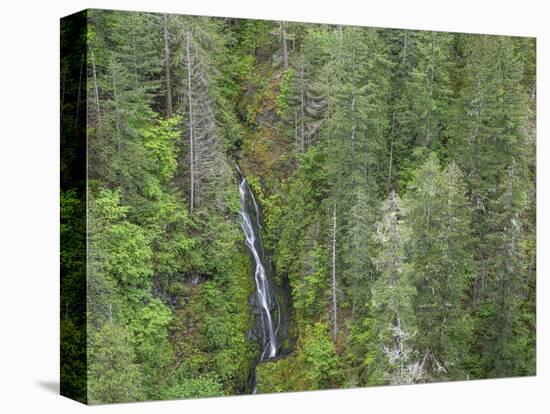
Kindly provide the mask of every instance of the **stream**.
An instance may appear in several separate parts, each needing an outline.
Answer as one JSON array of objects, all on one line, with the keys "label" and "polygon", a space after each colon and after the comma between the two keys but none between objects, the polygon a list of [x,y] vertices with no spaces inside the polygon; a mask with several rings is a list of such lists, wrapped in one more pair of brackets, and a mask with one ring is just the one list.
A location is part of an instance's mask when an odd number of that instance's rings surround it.
[{"label": "stream", "polygon": [[[252,191],[238,169],[239,177],[239,185],[241,226],[245,236],[245,243],[252,257],[254,264],[254,276],[256,289],[255,294],[255,302],[258,314],[259,339],[261,352],[258,363],[277,357],[279,352],[278,333],[281,323],[281,312],[274,286],[267,273],[263,245],[261,237],[261,227],[260,209]],[[256,393],[256,386],[255,371],[252,375],[252,393]]]}]

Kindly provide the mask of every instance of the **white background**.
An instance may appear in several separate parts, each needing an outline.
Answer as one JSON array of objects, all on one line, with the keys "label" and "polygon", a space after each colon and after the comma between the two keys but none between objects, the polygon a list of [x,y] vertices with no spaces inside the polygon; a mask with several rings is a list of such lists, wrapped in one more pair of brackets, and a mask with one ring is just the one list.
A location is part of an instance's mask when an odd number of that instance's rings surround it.
[{"label": "white background", "polygon": [[[549,152],[546,140],[549,130],[548,116],[550,59],[549,11],[545,10],[545,0],[501,1],[464,0],[442,1],[337,0],[333,1],[265,0],[246,1],[242,0],[97,0],[93,1],[65,0],[43,1],[9,0],[2,3],[0,14],[0,328],[0,411],[4,413],[29,412],[160,413],[208,412],[325,413],[355,412],[460,413],[528,413],[549,412],[550,383],[548,317],[548,224],[542,214],[548,203]],[[375,26],[538,36],[538,126],[538,346],[537,377],[455,383],[257,396],[116,405],[88,408],[58,395],[58,296],[59,281],[58,248],[58,177],[59,147],[58,112],[58,53],[59,17],[87,7],[177,12],[183,13],[366,25]]]}]

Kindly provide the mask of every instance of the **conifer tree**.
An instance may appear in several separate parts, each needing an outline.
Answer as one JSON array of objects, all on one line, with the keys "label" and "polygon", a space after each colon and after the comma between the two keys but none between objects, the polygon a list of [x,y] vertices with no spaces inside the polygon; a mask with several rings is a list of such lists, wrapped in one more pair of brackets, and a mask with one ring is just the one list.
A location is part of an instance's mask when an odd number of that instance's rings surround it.
[{"label": "conifer tree", "polygon": [[463,172],[469,189],[471,206],[474,212],[472,223],[472,231],[476,245],[474,249],[478,266],[473,295],[474,303],[480,303],[484,297],[488,279],[489,267],[488,260],[492,253],[490,240],[492,216],[495,212],[491,208],[491,200],[499,199],[502,189],[502,183],[513,156],[516,163],[516,171],[523,170],[525,163],[525,138],[523,133],[525,113],[522,109],[525,102],[520,83],[521,75],[519,61],[512,48],[510,39],[505,37],[481,36],[468,38],[470,47],[463,72],[463,83],[458,104],[455,109],[451,126],[450,154],[457,162]]},{"label": "conifer tree", "polygon": [[491,376],[500,377],[516,374],[517,358],[517,353],[523,351],[518,347],[517,335],[521,313],[519,307],[522,299],[522,284],[527,267],[522,247],[523,239],[521,228],[521,215],[525,206],[526,196],[525,188],[517,163],[512,160],[502,184],[502,195],[494,203],[493,209],[499,212],[494,215],[493,225],[496,230],[490,234],[490,242],[495,251],[489,262],[490,275],[487,290],[487,299],[483,306],[488,315],[481,321],[482,337],[481,342],[485,350],[482,362]]},{"label": "conifer tree", "polygon": [[400,200],[396,193],[392,191],[382,206],[382,218],[377,224],[376,239],[380,246],[379,253],[375,261],[379,275],[373,290],[373,306],[375,310],[375,317],[374,328],[378,338],[379,350],[379,367],[376,374],[382,376],[391,383],[399,384],[414,382],[422,376],[422,366],[417,359],[417,354],[413,346],[416,335],[416,325],[412,305],[415,289],[411,284],[407,267],[404,261],[404,252],[407,235],[403,225],[404,213]]},{"label": "conifer tree", "polygon": [[188,178],[185,182],[189,195],[189,209],[190,213],[207,199],[214,208],[223,209],[225,201],[223,195],[217,189],[224,188],[228,175],[228,166],[223,153],[223,140],[217,123],[215,98],[216,70],[217,57],[209,52],[219,47],[220,40],[211,26],[213,24],[207,19],[194,19],[178,16],[176,23],[179,36],[181,40],[179,49],[175,52],[179,57],[179,90],[180,98],[178,112],[184,117],[186,130],[184,134],[185,140],[182,144],[182,157],[187,160],[184,169]]},{"label": "conifer tree", "polygon": [[417,294],[413,302],[415,311],[418,333],[414,343],[421,354],[426,374],[433,377],[453,378],[458,374],[468,342],[469,324],[467,313],[462,305],[466,287],[470,281],[472,260],[469,242],[469,230],[470,222],[465,190],[460,171],[455,163],[451,163],[443,172],[436,157],[433,152],[424,164],[419,167],[407,196],[407,222],[410,228],[409,250],[412,282],[416,288]]},{"label": "conifer tree", "polygon": [[327,31],[309,27],[305,33],[299,52],[293,60],[290,106],[283,118],[291,127],[298,152],[302,153],[311,145],[317,142],[318,134],[326,119],[327,99],[322,70],[327,59],[327,49],[326,45]]},{"label": "conifer tree", "polygon": [[[71,287],[83,277],[81,253],[68,246],[86,236],[76,217],[88,213],[87,287],[86,315],[71,316],[80,309],[72,295],[65,295],[62,324],[66,355],[74,355],[88,372],[90,401],[99,402],[220,395],[250,392],[250,378],[255,368],[260,392],[534,374],[535,370],[536,284],[536,76],[534,39],[282,22],[91,10],[88,15],[87,52],[61,63],[63,177],[72,175],[73,134],[83,127],[82,112],[87,111],[87,203],[78,201],[76,188],[62,187],[63,285]],[[279,296],[278,358],[255,365],[259,353],[254,338],[254,280],[242,238],[237,180],[231,162],[237,162],[260,207],[265,266]],[[63,389],[83,389],[85,384],[65,364]],[[82,322],[87,321],[89,366],[74,345],[85,340]]]},{"label": "conifer tree", "polygon": [[520,245],[523,238],[523,228],[530,225],[523,214],[526,193],[522,189],[529,174],[528,159],[534,159],[529,155],[529,103],[527,89],[521,84],[524,77],[522,57],[514,47],[510,37],[480,36],[462,39],[467,44],[459,100],[452,119],[449,152],[456,159],[464,173],[469,190],[470,205],[473,212],[471,231],[474,248],[474,257],[477,268],[471,291],[475,321],[475,331],[471,354],[480,354],[481,358],[473,361],[471,370],[474,376],[495,375],[502,376],[515,374],[513,359],[518,357],[518,351],[512,352],[514,342],[512,331],[515,323],[507,310],[500,313],[502,309],[516,309],[518,297],[519,282],[528,271],[530,258],[523,254]]}]

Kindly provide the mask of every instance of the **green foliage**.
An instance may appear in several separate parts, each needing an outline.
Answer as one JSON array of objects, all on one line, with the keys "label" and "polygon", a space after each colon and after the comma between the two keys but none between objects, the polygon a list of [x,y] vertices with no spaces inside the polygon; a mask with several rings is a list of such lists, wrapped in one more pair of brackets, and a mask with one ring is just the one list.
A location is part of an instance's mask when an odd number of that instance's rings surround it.
[{"label": "green foliage", "polygon": [[[378,339],[375,328],[376,321],[373,308],[369,303],[365,307],[365,316],[363,321],[351,324],[348,339],[346,346],[347,353],[345,359],[347,369],[345,386],[353,387],[365,385],[379,385],[383,383],[382,379],[383,372],[377,372],[382,368],[376,364],[380,361],[380,351]],[[380,365],[385,366],[385,364]]]},{"label": "green foliage", "polygon": [[295,76],[293,69],[289,69],[284,71],[282,75],[282,80],[280,92],[276,99],[276,111],[280,116],[284,114],[289,110],[290,105],[291,93],[292,95],[291,85]]},{"label": "green foliage", "polygon": [[177,128],[181,121],[180,117],[175,116],[167,120],[159,120],[157,125],[144,130],[142,133],[144,140],[144,145],[151,153],[151,158],[157,162],[158,168],[158,174],[163,181],[168,182],[174,177],[177,167],[177,141],[179,138],[179,132]]},{"label": "green foliage", "polygon": [[316,323],[314,326],[306,327],[305,334],[299,353],[298,360],[302,365],[308,385],[308,389],[317,389],[332,388],[337,386],[339,382],[340,372],[340,362],[333,343],[329,336],[328,330],[326,325],[322,323]]},{"label": "green foliage", "polygon": [[60,367],[61,389],[61,394],[77,398],[82,402],[86,402],[88,398],[87,391],[88,387],[87,378],[87,352],[88,348],[86,330],[84,326],[76,326],[71,319],[65,318],[61,320],[60,333],[60,358],[62,362]]},{"label": "green foliage", "polygon": [[[279,22],[164,15],[90,10],[88,32],[79,39],[88,44],[85,102],[63,101],[63,181],[75,180],[72,137],[80,130],[73,112],[87,108],[88,180],[61,189],[62,357],[76,359],[76,366],[62,365],[63,383],[82,393],[85,383],[70,370],[86,370],[78,345],[86,339],[82,328],[87,320],[89,401],[96,403],[151,399],[206,397],[250,392],[250,377],[256,368],[258,393],[531,374],[535,372],[536,213],[535,158],[534,43],[531,39],[294,23]],[[256,364],[260,351],[252,336],[255,317],[249,306],[255,283],[240,224],[240,204],[234,162],[238,162],[261,207],[263,244],[286,318],[280,328],[282,346],[278,358]],[[75,56],[62,64],[62,75],[75,79],[81,61]],[[282,40],[287,42],[289,67],[281,69]],[[88,231],[87,274],[83,272]],[[170,89],[173,109],[168,111],[167,94]],[[74,84],[65,93],[76,97]]]},{"label": "green foliage", "polygon": [[470,213],[467,206],[466,192],[461,173],[454,161],[442,172],[436,154],[431,154],[425,163],[420,166],[416,172],[407,200],[411,234],[409,249],[411,257],[411,273],[417,292],[414,305],[419,333],[416,343],[419,352],[424,355],[425,367],[428,375],[456,378],[463,378],[459,365],[469,344],[470,326],[466,309],[462,307],[465,297],[465,289],[471,281],[472,267],[472,254],[470,240]]},{"label": "green foliage", "polygon": [[308,385],[304,384],[303,373],[301,370],[301,366],[294,355],[290,355],[283,358],[272,361],[267,361],[257,366],[256,371],[256,385],[258,394],[264,393],[283,392],[293,392],[306,390]]},{"label": "green foliage", "polygon": [[169,389],[161,396],[164,399],[200,398],[220,396],[224,395],[218,382],[212,378],[198,378],[194,379],[188,379]]},{"label": "green foliage", "polygon": [[296,281],[293,297],[294,301],[294,308],[298,315],[300,323],[305,323],[319,314],[323,306],[323,297],[328,285],[328,268],[327,259],[324,253],[318,245],[314,245],[310,253],[310,257],[304,259],[305,266],[309,266],[302,278]]},{"label": "green foliage", "polygon": [[378,340],[378,366],[375,370],[376,374],[394,383],[408,383],[405,372],[404,367],[416,362],[416,349],[411,343],[417,333],[412,301],[416,291],[410,280],[411,276],[410,268],[404,261],[404,251],[408,238],[407,232],[404,228],[404,213],[400,199],[393,190],[382,206],[382,218],[377,224],[377,232],[376,239],[380,245],[379,254],[375,261],[379,271],[379,276],[373,288],[372,297],[372,302],[375,313],[374,330]]},{"label": "green foliage", "polygon": [[159,299],[154,299],[142,308],[139,313],[128,326],[128,330],[132,333],[132,338],[137,354],[141,359],[146,361],[155,360],[159,352],[162,348],[167,346],[168,334],[167,328],[172,319],[172,315],[169,309]]},{"label": "green foliage", "polygon": [[140,368],[135,362],[135,355],[128,332],[123,328],[107,322],[102,329],[92,334],[89,344],[89,375],[88,394],[89,402],[93,404],[123,402],[140,400],[144,397],[141,386],[142,378]]},{"label": "green foliage", "polygon": [[339,386],[342,380],[341,363],[337,354],[326,325],[320,322],[310,326],[305,327],[305,334],[298,345],[296,353],[274,361],[268,361],[259,365],[256,371],[257,393],[304,391],[304,390],[334,388]]},{"label": "green foliage", "polygon": [[144,298],[150,288],[152,272],[151,264],[152,256],[148,240],[142,229],[138,226],[125,220],[128,209],[120,205],[120,199],[119,194],[108,190],[101,190],[97,198],[90,194],[89,207],[91,212],[90,227],[89,257],[91,270],[96,271],[109,281],[116,283],[121,294],[134,303]]}]

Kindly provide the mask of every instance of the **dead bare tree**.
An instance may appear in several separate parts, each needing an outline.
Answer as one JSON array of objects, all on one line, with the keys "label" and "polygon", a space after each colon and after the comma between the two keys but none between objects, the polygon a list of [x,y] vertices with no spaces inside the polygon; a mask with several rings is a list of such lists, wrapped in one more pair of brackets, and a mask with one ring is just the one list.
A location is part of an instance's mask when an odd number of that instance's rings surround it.
[{"label": "dead bare tree", "polygon": [[164,57],[165,73],[166,95],[166,116],[171,117],[173,112],[172,99],[171,81],[170,70],[170,49],[169,42],[168,19],[168,15],[164,13],[163,18],[163,23],[164,45]]},{"label": "dead bare tree", "polygon": [[431,139],[431,133],[433,113],[433,94],[434,84],[435,62],[436,38],[435,32],[432,32],[432,44],[430,68],[429,89],[429,95],[428,118],[427,123],[426,134],[424,142],[424,146],[429,146]]},{"label": "dead bare tree", "polygon": [[332,229],[332,294],[333,328],[333,341],[336,342],[338,330],[337,319],[337,292],[336,269],[336,240],[337,220],[336,205],[335,201],[333,206]]},{"label": "dead bare tree", "polygon": [[187,90],[188,102],[189,124],[189,162],[190,184],[190,194],[189,209],[190,215],[192,215],[194,206],[194,197],[195,189],[194,176],[195,168],[194,163],[195,159],[194,154],[194,131],[193,106],[192,81],[191,72],[192,70],[190,52],[190,35],[189,28],[186,28],[185,34],[186,44],[185,52],[186,50],[187,76]]},{"label": "dead bare tree", "polygon": [[286,22],[281,20],[280,25],[280,31],[282,47],[283,68],[286,70],[289,67],[288,54],[287,40],[286,33]]},{"label": "dead bare tree", "polygon": [[92,69],[94,84],[94,94],[96,106],[97,116],[97,125],[96,130],[98,139],[100,139],[101,121],[101,116],[99,100],[99,96],[97,76],[96,66],[95,62],[95,58],[93,48],[90,47],[90,52],[92,65]]},{"label": "dead bare tree", "polygon": [[305,99],[304,101],[305,94],[305,90],[304,67],[304,56],[302,53],[301,58],[301,66],[300,64],[301,69],[300,71],[301,75],[300,90],[301,94],[300,96],[301,118],[301,151],[303,154],[305,150],[304,137],[304,115]]}]

